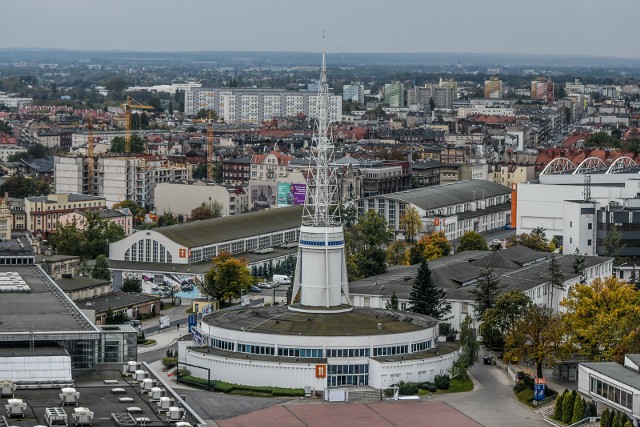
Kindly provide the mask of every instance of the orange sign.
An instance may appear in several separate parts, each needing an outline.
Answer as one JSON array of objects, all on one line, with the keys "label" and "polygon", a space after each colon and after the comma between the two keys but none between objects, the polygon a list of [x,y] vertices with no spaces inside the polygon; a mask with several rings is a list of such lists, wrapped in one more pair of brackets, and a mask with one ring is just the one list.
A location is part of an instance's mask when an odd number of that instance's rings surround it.
[{"label": "orange sign", "polygon": [[179,249],[179,257],[181,258],[185,258],[187,253],[187,250],[185,249]]},{"label": "orange sign", "polygon": [[322,364],[318,364],[315,368],[315,374],[316,378],[326,378],[327,374],[327,372],[326,365]]},{"label": "orange sign", "polygon": [[434,221],[434,226],[436,226],[436,227],[440,225],[440,220],[439,218],[435,218]]}]

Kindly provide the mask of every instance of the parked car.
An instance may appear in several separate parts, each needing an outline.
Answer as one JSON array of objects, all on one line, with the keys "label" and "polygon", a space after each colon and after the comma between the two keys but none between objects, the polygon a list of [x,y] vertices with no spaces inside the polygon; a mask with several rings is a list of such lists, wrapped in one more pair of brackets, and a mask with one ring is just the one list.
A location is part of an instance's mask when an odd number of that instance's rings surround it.
[{"label": "parked car", "polygon": [[274,276],[273,274],[273,281],[276,283],[286,285],[290,285],[291,283],[291,278],[285,275],[279,275],[275,274]]},{"label": "parked car", "polygon": [[491,243],[493,245],[501,245],[502,243],[502,241],[500,239],[494,238]]},{"label": "parked car", "polygon": [[261,291],[262,290],[258,287],[253,285],[251,285],[248,290],[249,292],[254,293],[260,293]]},{"label": "parked car", "polygon": [[511,230],[515,228],[511,225],[511,224],[507,224],[502,227],[505,230]]},{"label": "parked car", "polygon": [[261,282],[256,285],[260,288],[267,289],[271,289],[273,287],[271,283],[267,282]]}]

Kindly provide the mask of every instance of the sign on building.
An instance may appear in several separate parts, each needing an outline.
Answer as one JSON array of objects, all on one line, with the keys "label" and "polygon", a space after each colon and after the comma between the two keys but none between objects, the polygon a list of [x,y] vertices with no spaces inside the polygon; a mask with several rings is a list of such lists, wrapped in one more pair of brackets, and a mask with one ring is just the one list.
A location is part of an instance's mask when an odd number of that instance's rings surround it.
[{"label": "sign on building", "polygon": [[163,316],[162,315],[159,319],[159,327],[160,329],[164,329],[170,327],[171,320],[171,316],[167,315]]}]

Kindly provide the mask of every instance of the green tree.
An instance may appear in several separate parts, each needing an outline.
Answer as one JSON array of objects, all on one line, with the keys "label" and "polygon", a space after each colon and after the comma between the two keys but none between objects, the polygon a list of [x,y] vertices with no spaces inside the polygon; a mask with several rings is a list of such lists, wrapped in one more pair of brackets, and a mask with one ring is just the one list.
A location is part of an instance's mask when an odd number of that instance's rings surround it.
[{"label": "green tree", "polygon": [[482,318],[485,311],[494,307],[503,287],[500,283],[500,280],[493,273],[492,269],[485,269],[477,283],[469,292],[474,298],[474,309],[478,318]]},{"label": "green tree", "polygon": [[[145,152],[145,141],[140,136],[133,134],[131,137],[131,153],[135,153],[140,154]],[[112,153],[125,153],[125,138],[120,136],[116,136],[111,141],[111,147],[109,151]]]},{"label": "green tree", "polygon": [[489,249],[486,241],[484,237],[480,234],[476,232],[472,231],[468,231],[461,236],[459,243],[457,247],[457,252],[460,252],[468,250],[477,250],[486,251]]},{"label": "green tree", "polygon": [[581,278],[580,282],[583,283],[586,281],[586,277],[584,277],[585,269],[585,265],[586,257],[580,253],[578,248],[576,248],[574,263],[573,263],[572,267],[574,274],[580,274]]},{"label": "green tree", "polygon": [[107,280],[111,280],[111,273],[108,268],[107,256],[101,254],[97,257],[94,265],[91,271],[91,277],[95,279]]},{"label": "green tree", "polygon": [[158,217],[157,223],[159,227],[174,225],[179,223],[179,221],[176,215],[169,211],[167,211]]},{"label": "green tree", "polygon": [[544,233],[540,234],[540,233],[533,232],[529,234],[525,233],[507,239],[506,247],[510,247],[517,246],[517,245],[524,246],[537,251],[544,252],[551,252],[546,240],[545,241]]},{"label": "green tree", "polygon": [[212,218],[218,218],[223,216],[223,208],[221,204],[216,200],[211,204],[211,210]]},{"label": "green tree", "polygon": [[614,265],[619,265],[621,262],[620,253],[625,246],[621,243],[622,241],[622,236],[620,232],[615,225],[610,224],[607,230],[607,234],[603,242],[604,256],[610,257],[614,257]]},{"label": "green tree", "polygon": [[48,195],[51,190],[49,185],[44,181],[40,179],[35,179],[21,175],[17,175],[6,178],[0,187],[0,193],[3,194],[8,193],[10,197],[19,198],[25,198],[35,196]]},{"label": "green tree", "polygon": [[605,409],[601,415],[600,425],[603,427],[607,427],[609,424],[609,419],[612,418],[611,414],[608,408],[606,409]]},{"label": "green tree", "polygon": [[390,299],[386,306],[386,309],[398,310],[399,308],[399,301],[397,296],[395,290],[394,290]]},{"label": "green tree", "polygon": [[405,235],[411,243],[414,241],[414,237],[422,230],[423,226],[420,216],[417,210],[410,206],[405,209],[405,214],[400,217],[400,228],[404,230]]},{"label": "green tree", "polygon": [[9,161],[7,162],[20,162],[20,161],[29,159],[29,155],[27,151],[21,151],[23,152],[18,152],[10,155],[7,160]]},{"label": "green tree", "polygon": [[200,289],[203,294],[216,299],[221,302],[227,301],[230,305],[232,300],[240,296],[241,292],[246,292],[249,286],[254,283],[246,261],[233,258],[228,252],[222,252],[212,260],[212,268],[204,274],[204,281],[199,284]]},{"label": "green tree", "polygon": [[549,293],[548,293],[550,300],[549,306],[553,308],[553,298],[556,289],[562,291],[565,289],[564,284],[565,279],[555,255],[551,255],[551,260],[549,266]]},{"label": "green tree", "polygon": [[433,281],[430,269],[427,262],[422,262],[415,277],[410,295],[410,302],[411,304],[410,311],[430,316],[440,321],[445,314],[449,313],[451,309],[451,305],[446,302],[446,292],[442,289],[438,288]]},{"label": "green tree", "polygon": [[555,402],[553,418],[556,420],[562,420],[562,415],[563,401],[564,399],[569,393],[567,389],[565,389],[565,390],[562,394],[558,393]]},{"label": "green tree", "polygon": [[482,318],[482,322],[479,329],[484,341],[486,347],[494,349],[504,349],[505,336],[512,333],[513,328],[518,320],[522,317],[532,303],[531,299],[522,292],[516,290],[512,290],[506,292],[498,297],[494,306],[484,311]]},{"label": "green tree", "polygon": [[50,239],[59,254],[80,256],[83,259],[93,259],[102,254],[107,256],[109,248],[109,244],[124,238],[125,234],[121,226],[107,220],[99,217],[98,213],[93,211],[85,211],[82,227],[78,228],[78,224],[75,220],[67,224],[58,227],[56,233],[52,235]]},{"label": "green tree", "polygon": [[195,221],[209,219],[214,217],[213,212],[210,206],[207,206],[204,202],[198,207],[194,208],[191,212],[190,221]]},{"label": "green tree", "polygon": [[142,284],[141,279],[135,276],[129,276],[124,278],[122,284],[121,291],[125,293],[138,293],[142,292]]},{"label": "green tree", "polygon": [[572,393],[568,393],[563,400],[562,421],[567,424],[570,424],[571,420],[573,416],[573,411],[575,403],[575,398],[576,396]]},{"label": "green tree", "polygon": [[215,111],[208,109],[204,109],[204,108],[199,110],[195,117],[195,118],[200,119],[208,119],[209,117],[210,112],[211,114],[212,120],[216,121],[218,118],[217,114]]},{"label": "green tree", "polygon": [[207,164],[205,163],[201,163],[194,167],[192,171],[192,175],[193,179],[206,179],[207,177]]},{"label": "green tree", "polygon": [[510,361],[522,359],[526,356],[535,363],[537,377],[542,379],[542,364],[554,365],[563,355],[561,351],[564,344],[564,335],[560,315],[553,310],[547,307],[531,304],[519,319],[515,323],[511,331],[505,338],[505,359]]},{"label": "green tree", "polygon": [[393,239],[393,232],[389,229],[385,218],[373,210],[371,210],[359,218],[357,223],[350,227],[345,229],[345,243],[347,255],[347,267],[349,280],[356,280],[363,277],[369,277],[376,274],[380,274],[386,272],[386,257],[385,248]]},{"label": "green tree", "polygon": [[471,367],[477,361],[480,345],[477,338],[477,333],[473,323],[471,316],[466,316],[460,326],[460,333],[459,337],[460,341],[460,357],[463,361],[464,365],[467,369]]},{"label": "green tree", "polygon": [[573,413],[571,421],[571,424],[576,423],[584,418],[586,405],[585,404],[585,400],[579,396],[578,396],[574,404]]}]

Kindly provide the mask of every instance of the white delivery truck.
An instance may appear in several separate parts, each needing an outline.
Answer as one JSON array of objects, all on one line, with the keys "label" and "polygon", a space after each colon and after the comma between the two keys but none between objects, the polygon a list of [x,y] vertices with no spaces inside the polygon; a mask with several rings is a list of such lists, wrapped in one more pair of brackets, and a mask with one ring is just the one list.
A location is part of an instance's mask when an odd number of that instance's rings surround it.
[{"label": "white delivery truck", "polygon": [[272,279],[273,281],[274,282],[280,285],[289,285],[291,284],[291,280],[288,276],[275,274]]}]

